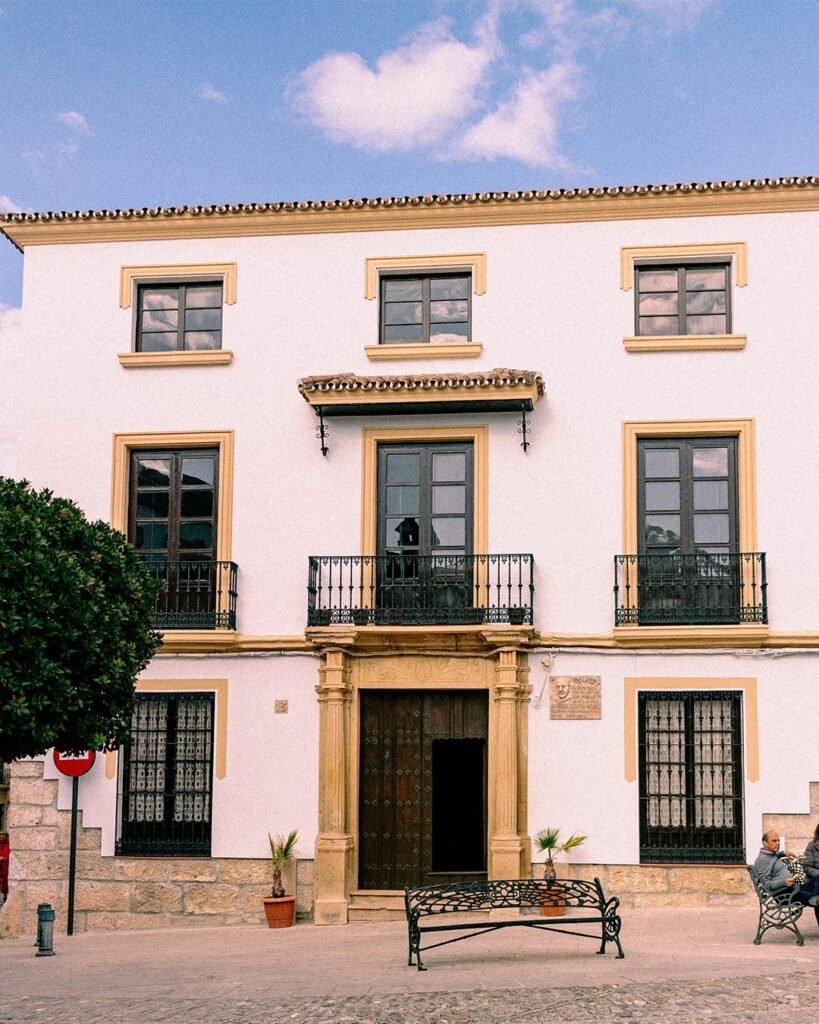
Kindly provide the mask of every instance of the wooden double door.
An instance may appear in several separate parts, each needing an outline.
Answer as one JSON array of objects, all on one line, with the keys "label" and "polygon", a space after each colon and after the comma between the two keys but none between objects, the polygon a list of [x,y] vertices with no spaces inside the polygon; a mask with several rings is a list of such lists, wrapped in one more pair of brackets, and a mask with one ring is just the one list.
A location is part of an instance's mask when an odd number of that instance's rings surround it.
[{"label": "wooden double door", "polygon": [[393,889],[441,882],[478,880],[486,877],[487,851],[487,768],[488,696],[484,691],[361,691],[359,807],[359,889]]}]

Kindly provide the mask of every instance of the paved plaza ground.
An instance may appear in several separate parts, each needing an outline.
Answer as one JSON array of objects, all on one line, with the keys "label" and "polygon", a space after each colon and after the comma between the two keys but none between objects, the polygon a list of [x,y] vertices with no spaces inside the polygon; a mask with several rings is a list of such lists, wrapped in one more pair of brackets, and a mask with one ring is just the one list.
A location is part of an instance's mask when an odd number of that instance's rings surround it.
[{"label": "paved plaza ground", "polygon": [[594,940],[515,928],[428,952],[425,973],[406,966],[406,926],[396,922],[320,928],[304,922],[284,931],[262,927],[194,928],[81,934],[69,938],[57,929],[54,957],[36,958],[32,937],[0,941],[0,1023],[5,1024],[153,1024],[212,1024],[518,1024],[606,1022],[652,1024],[704,1021],[732,1024],[819,1023],[819,928],[809,910],[800,921],[806,944],[799,948],[789,932],[768,932],[759,947],[753,945],[757,914],[751,907],[700,910],[663,908],[624,911],[622,938],[626,959],[597,955]]}]

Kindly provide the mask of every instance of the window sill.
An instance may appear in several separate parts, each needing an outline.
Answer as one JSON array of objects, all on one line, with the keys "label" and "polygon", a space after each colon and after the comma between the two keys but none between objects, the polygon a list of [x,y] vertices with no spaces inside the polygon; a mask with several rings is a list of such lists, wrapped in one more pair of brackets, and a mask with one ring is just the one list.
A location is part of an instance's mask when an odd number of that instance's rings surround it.
[{"label": "window sill", "polygon": [[135,352],[119,353],[118,358],[121,365],[126,368],[143,367],[174,366],[207,365],[226,365],[232,362],[233,354],[232,350],[218,349],[213,350],[158,352]]},{"label": "window sill", "polygon": [[627,337],[623,339],[624,348],[630,352],[733,350],[744,349],[748,337],[743,334],[729,334],[725,335],[646,336],[634,337]]},{"label": "window sill", "polygon": [[414,343],[385,345],[381,344],[365,346],[365,353],[370,361],[385,361],[427,359],[458,358],[475,358],[481,356],[483,347],[481,343],[474,342],[464,343]]},{"label": "window sill", "polygon": [[617,646],[632,647],[693,647],[710,646],[717,643],[724,646],[739,647],[749,645],[756,645],[766,640],[769,634],[769,626],[765,624],[752,623],[744,625],[692,625],[670,626],[618,626],[613,629],[612,636]]}]

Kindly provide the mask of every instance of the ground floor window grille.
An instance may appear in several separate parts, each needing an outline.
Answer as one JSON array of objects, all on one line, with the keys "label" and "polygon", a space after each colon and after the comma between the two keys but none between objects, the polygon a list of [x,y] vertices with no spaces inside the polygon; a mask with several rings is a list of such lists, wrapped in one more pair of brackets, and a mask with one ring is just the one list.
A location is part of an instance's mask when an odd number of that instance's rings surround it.
[{"label": "ground floor window grille", "polygon": [[639,693],[640,816],[640,862],[744,863],[742,771],[742,696],[737,691]]},{"label": "ground floor window grille", "polygon": [[210,855],[212,803],[213,733],[213,693],[180,693],[176,694],[138,694],[132,719],[130,744],[124,751],[120,781],[120,833],[116,853],[136,855]]}]

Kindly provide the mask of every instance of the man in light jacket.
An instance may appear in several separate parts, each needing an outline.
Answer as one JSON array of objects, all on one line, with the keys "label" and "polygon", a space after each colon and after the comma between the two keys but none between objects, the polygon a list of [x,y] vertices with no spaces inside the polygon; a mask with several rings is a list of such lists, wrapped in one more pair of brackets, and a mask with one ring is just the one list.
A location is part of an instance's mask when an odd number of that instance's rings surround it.
[{"label": "man in light jacket", "polygon": [[[783,894],[794,886],[795,880],[784,858],[797,856],[791,852],[785,853],[779,851],[780,839],[777,830],[767,830],[762,837],[762,848],[754,863],[754,867],[768,890],[775,894]],[[796,898],[802,902],[813,907],[819,907],[819,876],[807,880],[798,890]]]}]

